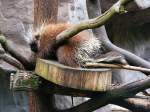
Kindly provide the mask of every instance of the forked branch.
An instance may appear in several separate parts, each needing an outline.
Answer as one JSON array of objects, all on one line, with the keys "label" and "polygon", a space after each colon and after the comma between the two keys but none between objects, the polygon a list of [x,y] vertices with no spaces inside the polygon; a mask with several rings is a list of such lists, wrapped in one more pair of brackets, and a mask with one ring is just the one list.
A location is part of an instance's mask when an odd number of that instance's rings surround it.
[{"label": "forked branch", "polygon": [[[56,41],[56,46],[60,46],[58,45],[62,43],[66,40],[72,37],[78,33],[82,31],[87,29],[91,29],[99,27],[103,25],[111,19],[115,14],[120,13],[126,13],[126,10],[124,8],[125,5],[130,2],[134,0],[119,0],[118,2],[113,5],[110,9],[103,14],[98,17],[97,17],[93,19],[91,19],[87,21],[85,21],[75,25],[72,27],[64,31],[57,36]],[[143,59],[128,51],[118,47],[111,42],[108,38],[108,37],[105,36],[101,38],[101,40],[105,47],[110,50],[119,52],[124,55],[128,62],[133,65],[144,67],[146,68],[150,68],[150,62],[147,61]]]},{"label": "forked branch", "polygon": [[91,29],[99,27],[103,25],[111,19],[115,14],[120,13],[126,13],[126,10],[124,8],[125,5],[130,2],[134,0],[119,0],[118,2],[113,5],[110,9],[103,14],[98,17],[97,17],[93,19],[88,20],[75,25],[73,27],[69,28],[58,35],[56,39],[57,39],[56,42],[58,44],[59,44],[72,37],[78,33],[82,31],[87,29]]},{"label": "forked branch", "polygon": [[111,90],[105,94],[104,95],[96,96],[96,97],[92,99],[87,101],[87,102],[81,104],[70,109],[59,111],[60,112],[79,112],[77,111],[84,112],[90,112],[95,110],[110,103],[111,102],[122,99],[129,98],[133,96],[137,93],[150,87],[150,77],[146,78],[145,79],[130,83],[129,84],[121,85]]}]

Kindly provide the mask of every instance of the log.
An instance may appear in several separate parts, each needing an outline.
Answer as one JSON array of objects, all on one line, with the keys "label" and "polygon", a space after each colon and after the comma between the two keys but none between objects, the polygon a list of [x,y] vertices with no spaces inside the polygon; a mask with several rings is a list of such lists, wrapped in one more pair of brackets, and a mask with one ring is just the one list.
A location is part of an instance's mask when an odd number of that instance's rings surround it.
[{"label": "log", "polygon": [[39,28],[42,26],[40,25],[51,23],[55,23],[57,20],[58,4],[58,0],[34,0],[34,29],[36,32],[37,28]]},{"label": "log", "polygon": [[117,64],[113,64],[101,63],[87,62],[84,66],[84,67],[93,68],[93,67],[96,68],[112,68],[116,69],[114,68],[119,69],[124,69],[131,70],[140,71],[145,73],[150,74],[150,69],[148,68],[139,67],[135,66],[127,65]]},{"label": "log", "polygon": [[88,100],[88,101],[81,104],[70,109],[62,110],[61,111],[59,110],[58,112],[80,112],[78,111],[83,112],[90,112],[95,110],[110,103],[111,102],[122,99],[129,98],[133,96],[137,93],[150,87],[150,77],[147,77],[147,78],[130,83],[123,85],[121,85],[112,89],[113,90],[108,91],[107,94],[96,96],[95,97],[95,98]]},{"label": "log", "polygon": [[146,98],[129,98],[127,99],[123,99],[125,100],[121,99],[120,99],[116,101],[110,103],[112,103],[123,107],[129,109],[133,112],[150,112],[150,105],[149,107],[150,103],[150,99],[148,98],[144,99]]},{"label": "log", "polygon": [[0,54],[0,59],[1,59],[14,66],[19,69],[24,70],[25,69],[23,65],[22,66],[22,62],[21,64],[18,60],[6,53],[2,53],[4,54]]},{"label": "log", "polygon": [[25,69],[25,68],[30,70],[33,69],[34,63],[33,62],[35,61],[34,57],[35,59],[34,54],[32,58],[31,56],[31,59],[27,60],[29,59],[27,59],[21,54],[13,48],[11,44],[6,38],[4,35],[0,35],[0,42],[2,46],[5,50],[6,51],[14,57],[14,60],[12,57],[10,60],[10,56],[8,57],[7,53],[6,56],[3,56],[3,59],[7,62],[13,65],[22,70]]},{"label": "log", "polygon": [[98,91],[103,91],[110,90],[111,86],[112,75],[112,71],[109,69],[92,69],[74,68],[68,67],[53,61],[44,60],[42,59],[38,59],[37,62],[36,66],[35,73],[47,80],[55,84],[60,85],[64,87],[72,88],[81,90]]}]

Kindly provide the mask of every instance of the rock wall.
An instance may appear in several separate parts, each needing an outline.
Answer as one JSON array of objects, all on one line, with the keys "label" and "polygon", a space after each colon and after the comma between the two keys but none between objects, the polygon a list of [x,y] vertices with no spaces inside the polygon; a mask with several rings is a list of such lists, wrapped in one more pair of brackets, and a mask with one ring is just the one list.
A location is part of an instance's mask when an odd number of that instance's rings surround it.
[{"label": "rock wall", "polygon": [[[11,42],[12,47],[14,47],[17,52],[18,50],[20,54],[24,54],[22,55],[27,59],[29,59],[30,58],[32,54],[30,48],[28,44],[30,41],[32,37],[32,33],[33,17],[33,0],[0,0],[0,32],[6,36],[10,43]],[[5,65],[4,67],[1,68],[5,68]]]},{"label": "rock wall", "polygon": [[8,36],[10,37],[8,38],[17,38],[28,41],[29,39],[29,33],[31,33],[31,26],[33,23],[33,0],[0,0],[0,31]]},{"label": "rock wall", "polygon": [[[28,44],[31,39],[31,33],[33,21],[33,0],[0,0],[0,32],[6,36],[12,44],[15,49],[20,51],[20,53],[23,53],[26,58],[30,58],[31,52]],[[9,87],[9,76],[8,71],[12,71],[17,69],[3,60],[0,60],[0,112],[29,112],[29,109],[28,104],[29,106],[28,94],[25,92],[15,92],[10,90]]]}]

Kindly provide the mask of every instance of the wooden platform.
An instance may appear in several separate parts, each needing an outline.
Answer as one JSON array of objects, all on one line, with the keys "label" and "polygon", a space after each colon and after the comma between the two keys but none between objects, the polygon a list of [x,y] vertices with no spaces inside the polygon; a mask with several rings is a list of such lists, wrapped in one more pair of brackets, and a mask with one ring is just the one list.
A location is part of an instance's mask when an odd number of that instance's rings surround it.
[{"label": "wooden platform", "polygon": [[63,65],[53,61],[44,60],[42,59],[38,59],[37,61],[36,68],[35,72],[40,76],[49,81],[55,84],[65,87],[77,89],[81,90],[96,91],[105,91],[110,89],[111,85],[112,75],[112,71],[109,69],[91,69],[77,68],[73,68],[66,66]]}]

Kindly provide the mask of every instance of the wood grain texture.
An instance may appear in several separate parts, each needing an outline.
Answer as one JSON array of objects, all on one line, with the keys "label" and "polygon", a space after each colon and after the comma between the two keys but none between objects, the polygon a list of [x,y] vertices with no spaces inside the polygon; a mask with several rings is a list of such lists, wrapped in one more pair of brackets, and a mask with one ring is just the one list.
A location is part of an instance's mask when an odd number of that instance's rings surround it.
[{"label": "wood grain texture", "polygon": [[42,26],[40,25],[51,23],[55,23],[57,19],[58,5],[58,0],[34,0],[34,28],[37,28]]},{"label": "wood grain texture", "polygon": [[44,60],[42,59],[38,59],[37,61],[36,68],[35,72],[40,76],[49,81],[55,84],[65,87],[73,88],[82,90],[99,91],[105,91],[110,89],[111,85],[112,73],[110,69],[90,69],[78,68],[74,68],[68,67],[53,61]]}]

